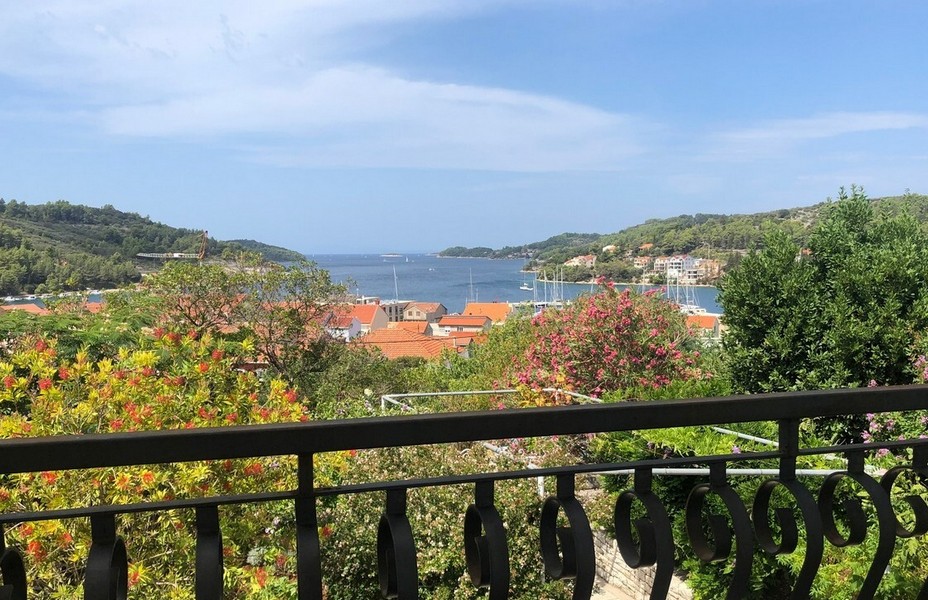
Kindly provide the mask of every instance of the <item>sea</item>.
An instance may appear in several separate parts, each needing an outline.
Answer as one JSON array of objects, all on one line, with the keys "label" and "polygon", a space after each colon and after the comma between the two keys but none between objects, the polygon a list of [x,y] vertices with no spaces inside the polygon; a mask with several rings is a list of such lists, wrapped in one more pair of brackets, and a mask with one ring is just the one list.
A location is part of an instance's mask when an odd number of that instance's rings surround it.
[{"label": "sea", "polygon": [[[430,254],[409,254],[384,256],[379,254],[314,254],[306,257],[331,273],[333,281],[347,284],[351,292],[360,295],[379,297],[383,300],[408,300],[440,302],[452,313],[461,312],[468,301],[491,302],[514,302],[551,300],[554,293],[553,285],[535,281],[532,273],[523,272],[526,260],[464,258],[445,258]],[[695,295],[696,303],[710,313],[722,313],[716,301],[718,290],[713,287],[704,286],[691,288]],[[565,299],[573,299],[581,294],[595,292],[596,285],[564,283],[557,286]],[[530,292],[519,288],[524,284],[535,289]]]}]

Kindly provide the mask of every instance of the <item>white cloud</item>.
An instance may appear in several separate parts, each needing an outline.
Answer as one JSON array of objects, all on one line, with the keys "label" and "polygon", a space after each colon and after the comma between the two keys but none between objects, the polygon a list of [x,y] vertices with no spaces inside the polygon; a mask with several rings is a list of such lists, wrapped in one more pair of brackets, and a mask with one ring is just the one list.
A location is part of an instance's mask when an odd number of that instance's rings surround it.
[{"label": "white cloud", "polygon": [[707,154],[707,158],[752,159],[784,153],[805,142],[828,139],[846,135],[882,131],[898,131],[916,129],[928,129],[928,114],[897,112],[834,112],[803,118],[783,119],[766,122],[756,126],[728,131],[711,137]]},{"label": "white cloud", "polygon": [[207,136],[231,145],[243,135],[260,150],[248,154],[257,160],[285,165],[426,167],[517,170],[616,169],[625,158],[640,151],[640,129],[631,118],[572,102],[517,91],[411,78],[351,58],[364,46],[390,35],[396,23],[459,16],[520,0],[350,0],[292,0],[259,6],[252,1],[139,3],[117,0],[83,4],[62,0],[17,4],[0,7],[0,73],[48,91],[72,113],[86,114],[107,134],[201,140]]}]

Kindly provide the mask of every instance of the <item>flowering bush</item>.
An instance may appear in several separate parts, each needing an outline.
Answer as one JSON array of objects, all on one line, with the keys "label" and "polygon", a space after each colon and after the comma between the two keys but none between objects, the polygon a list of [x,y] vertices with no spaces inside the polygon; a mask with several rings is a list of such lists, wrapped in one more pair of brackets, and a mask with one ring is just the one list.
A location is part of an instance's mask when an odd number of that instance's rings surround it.
[{"label": "flowering bush", "polygon": [[526,353],[527,366],[517,374],[518,382],[533,389],[553,387],[576,391],[596,397],[610,391],[638,388],[661,388],[676,380],[712,377],[699,369],[696,363],[699,353],[685,348],[690,336],[682,316],[673,305],[654,293],[637,294],[627,290],[619,292],[607,286],[602,292],[582,297],[563,309],[549,309],[534,317],[535,336]]},{"label": "flowering bush", "polygon": [[[307,420],[309,416],[295,391],[278,379],[266,380],[233,369],[237,360],[251,351],[248,343],[220,343],[208,335],[160,329],[140,340],[137,350],[125,350],[94,362],[81,350],[72,360],[60,359],[54,339],[24,338],[0,365],[0,434],[3,438],[190,428]],[[0,479],[0,511],[5,513],[65,508],[70,506],[116,504],[295,488],[295,459],[284,457],[271,459],[248,459],[10,475]],[[262,590],[296,589],[292,574],[295,567],[292,506],[285,503],[220,508],[226,568],[226,592],[231,597],[259,597]],[[129,582],[133,598],[193,598],[194,513],[184,510],[117,516],[117,528],[127,543],[130,559]],[[39,597],[81,598],[83,570],[90,544],[89,523],[84,519],[23,523],[7,531],[8,543],[24,549],[31,588]],[[345,457],[334,456],[317,465],[317,478],[331,484],[345,467]],[[288,594],[276,592],[266,597],[284,597]]]}]

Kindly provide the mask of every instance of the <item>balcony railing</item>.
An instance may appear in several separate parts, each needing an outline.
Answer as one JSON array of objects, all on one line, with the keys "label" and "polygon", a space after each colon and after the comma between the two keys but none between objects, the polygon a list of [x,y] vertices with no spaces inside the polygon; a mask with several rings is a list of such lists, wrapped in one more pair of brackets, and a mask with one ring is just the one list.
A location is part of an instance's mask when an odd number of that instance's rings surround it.
[{"label": "balcony railing", "polygon": [[[205,600],[222,598],[223,564],[220,506],[284,500],[293,501],[297,531],[297,573],[300,599],[323,599],[317,501],[324,496],[380,492],[386,497],[378,528],[377,550],[380,587],[385,598],[411,599],[418,595],[416,535],[407,517],[406,490],[434,486],[473,485],[473,501],[464,506],[462,554],[474,585],[489,588],[489,599],[508,598],[509,576],[507,532],[494,504],[494,482],[543,476],[556,478],[556,489],[541,508],[539,562],[550,579],[573,579],[573,599],[589,599],[593,590],[596,560],[590,523],[573,485],[579,474],[627,470],[633,473],[633,486],[618,497],[615,507],[615,535],[622,557],[632,568],[657,567],[651,598],[666,598],[674,568],[675,545],[667,509],[651,487],[654,470],[707,465],[710,478],[694,486],[684,507],[688,542],[701,560],[733,562],[728,599],[746,596],[755,544],[771,555],[795,552],[800,539],[805,539],[803,563],[790,597],[807,598],[823,557],[825,542],[840,547],[861,543],[870,528],[878,537],[877,549],[857,597],[873,598],[890,561],[896,540],[928,533],[928,504],[916,495],[905,499],[915,518],[899,521],[890,499],[898,475],[911,470],[918,477],[928,476],[928,439],[809,448],[799,447],[799,426],[805,419],[875,412],[928,409],[928,386],[897,387],[460,413],[393,416],[347,420],[202,429],[0,440],[0,474],[292,455],[298,456],[297,490],[0,515],[1,524],[57,519],[90,518],[92,539],[84,579],[85,599],[98,600],[127,597],[127,548],[117,529],[117,515],[187,508],[196,510],[196,598]],[[769,451],[604,464],[563,465],[558,467],[369,482],[333,487],[315,487],[312,455],[337,451],[749,422],[772,421],[779,423],[778,444]],[[761,478],[750,509],[729,483],[729,466],[763,459],[777,462],[776,476]],[[22,555],[13,547],[0,548],[0,570],[3,580],[0,598],[25,599],[28,584]],[[812,455],[844,456],[848,468],[825,475],[816,491],[797,478],[797,458]],[[879,476],[864,467],[867,454],[883,448],[912,451],[911,465],[893,468]],[[868,497],[876,516],[870,524],[858,498],[850,497],[835,506],[836,489],[843,478],[856,485],[859,497]],[[772,507],[773,492],[781,486],[789,493],[799,510]],[[724,504],[726,516],[705,513]],[[919,598],[928,598],[928,584],[924,585]]]}]

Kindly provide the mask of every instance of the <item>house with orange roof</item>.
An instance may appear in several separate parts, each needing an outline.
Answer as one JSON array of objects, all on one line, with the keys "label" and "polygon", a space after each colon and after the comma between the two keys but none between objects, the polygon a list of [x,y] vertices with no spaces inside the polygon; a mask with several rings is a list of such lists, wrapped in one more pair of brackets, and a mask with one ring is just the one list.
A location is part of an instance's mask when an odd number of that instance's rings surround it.
[{"label": "house with orange roof", "polygon": [[512,307],[508,303],[502,302],[491,302],[487,303],[473,302],[468,302],[462,314],[465,316],[485,316],[489,318],[494,325],[504,323],[512,311]]},{"label": "house with orange roof", "polygon": [[389,321],[386,313],[378,304],[354,304],[347,307],[342,313],[342,315],[357,318],[360,323],[362,333],[365,334],[381,329],[386,328]]},{"label": "house with orange roof", "polygon": [[330,313],[324,320],[324,328],[326,332],[334,338],[346,341],[350,341],[358,337],[362,334],[362,326],[360,320],[353,315]]},{"label": "house with orange roof", "polygon": [[21,304],[6,304],[0,305],[0,308],[6,312],[19,311],[39,316],[44,316],[52,314],[48,309],[44,308],[32,303],[23,303]]},{"label": "house with orange roof", "polygon": [[452,332],[461,332],[484,333],[488,331],[492,323],[489,317],[481,315],[447,315],[438,320],[437,327],[432,330],[437,335],[448,336]]},{"label": "house with orange roof", "polygon": [[388,359],[395,359],[405,357],[414,357],[428,359],[439,358],[444,351],[451,350],[463,355],[468,356],[471,340],[461,341],[451,338],[439,338],[397,328],[384,328],[372,332],[358,339],[355,343],[369,347],[377,347]]},{"label": "house with orange roof", "polygon": [[404,310],[403,320],[408,321],[425,321],[431,323],[439,320],[448,313],[447,309],[443,304],[436,302],[410,302]]},{"label": "house with orange roof", "polygon": [[400,329],[426,335],[430,335],[430,330],[429,323],[425,321],[399,321],[388,323],[388,329]]},{"label": "house with orange roof", "polygon": [[595,255],[589,254],[591,255],[583,255],[572,258],[564,262],[564,266],[574,266],[591,268],[595,266],[596,259]]},{"label": "house with orange roof", "polygon": [[686,315],[686,325],[692,330],[706,338],[717,340],[721,338],[721,325],[718,316],[706,314]]}]

